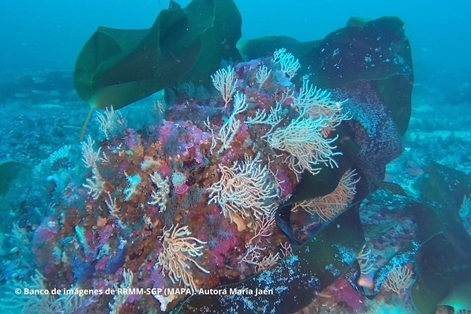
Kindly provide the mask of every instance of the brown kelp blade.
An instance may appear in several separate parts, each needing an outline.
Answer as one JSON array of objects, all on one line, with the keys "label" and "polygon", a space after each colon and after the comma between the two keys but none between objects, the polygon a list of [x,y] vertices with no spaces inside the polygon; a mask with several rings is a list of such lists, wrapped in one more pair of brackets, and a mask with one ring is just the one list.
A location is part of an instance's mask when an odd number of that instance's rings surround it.
[{"label": "brown kelp blade", "polygon": [[321,40],[306,42],[300,42],[292,38],[281,36],[266,37],[247,41],[238,45],[241,54],[246,60],[264,57],[273,53],[274,49],[285,48],[298,58],[303,67],[298,73],[298,81],[305,73],[314,74],[309,77],[313,84],[321,88],[334,89],[361,81],[369,81],[374,82],[373,87],[381,96],[390,111],[390,115],[394,120],[400,133],[404,134],[408,126],[411,110],[411,96],[413,81],[413,70],[410,45],[403,28],[404,23],[398,17],[382,17],[375,20],[352,18],[348,21],[346,26],[331,33]]},{"label": "brown kelp blade", "polygon": [[5,194],[9,188],[11,183],[15,180],[22,171],[26,171],[32,168],[28,165],[23,163],[9,160],[10,161],[6,161],[0,162],[0,195]]},{"label": "brown kelp blade", "polygon": [[418,225],[418,237],[424,243],[421,247],[416,258],[419,271],[419,276],[411,291],[412,300],[417,310],[421,313],[432,313],[437,305],[444,305],[454,307],[456,313],[460,310],[471,310],[470,294],[471,280],[471,239],[464,227],[459,212],[464,196],[471,195],[471,177],[465,173],[439,164],[431,161],[423,177],[420,188],[421,193],[420,198],[421,203],[411,203],[408,208],[414,215]]},{"label": "brown kelp blade", "polygon": [[[79,96],[90,105],[91,110],[96,108],[103,109],[112,105],[116,110],[186,79],[185,75],[190,74],[187,78],[196,82],[206,80],[208,69],[216,69],[222,58],[236,55],[235,43],[240,37],[241,16],[232,0],[194,0],[184,9],[172,1],[168,10],[162,10],[151,28],[147,30],[123,30],[100,27],[85,44],[77,59],[74,76],[75,87]],[[223,43],[222,38],[231,39]]]}]

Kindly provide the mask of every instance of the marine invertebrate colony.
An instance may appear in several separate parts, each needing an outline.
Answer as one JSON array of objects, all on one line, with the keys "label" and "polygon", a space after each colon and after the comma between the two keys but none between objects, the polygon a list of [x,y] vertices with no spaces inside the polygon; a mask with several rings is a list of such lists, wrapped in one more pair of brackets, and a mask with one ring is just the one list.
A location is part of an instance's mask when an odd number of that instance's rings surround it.
[{"label": "marine invertebrate colony", "polygon": [[[293,190],[301,173],[292,171],[295,164],[310,154],[306,167],[324,162],[337,153],[331,152],[336,138],[325,138],[323,129],[330,126],[298,111],[291,104],[298,94],[294,84],[286,84],[285,74],[279,64],[271,57],[244,63],[237,63],[225,72],[218,72],[218,82],[224,82],[233,87],[221,88],[225,94],[189,103],[185,100],[171,104],[165,119],[147,127],[158,132],[152,141],[142,132],[130,129],[115,130],[116,119],[107,120],[112,111],[98,117],[106,138],[102,143],[88,137],[82,146],[84,165],[93,171],[85,174],[83,185],[71,187],[75,193],[89,195],[78,208],[66,208],[53,237],[45,238],[42,245],[54,247],[68,258],[49,262],[41,268],[52,279],[55,273],[69,273],[74,275],[55,280],[56,284],[66,286],[77,284],[84,288],[115,286],[124,269],[144,279],[130,282],[133,288],[189,288],[195,292],[202,288],[215,288],[221,278],[243,278],[273,265],[286,253],[284,236],[274,225],[275,208],[290,196],[280,189]],[[161,307],[167,309],[186,296],[179,293],[171,297],[156,294],[114,301],[104,296],[94,296],[106,303],[118,304],[120,309]],[[219,114],[208,114],[206,119],[193,119],[191,112],[197,105],[209,106],[208,101],[216,102],[215,107],[221,109]],[[252,84],[261,68],[270,68],[262,89],[255,88]],[[311,137],[301,142],[303,132],[315,133],[317,140],[316,152],[307,150]],[[317,125],[305,131],[291,125],[303,123],[302,119]],[[84,302],[83,310],[99,311],[96,303]],[[276,91],[281,91],[285,96],[278,99]],[[58,219],[56,213],[46,219]],[[311,107],[316,106],[316,100],[312,98]],[[159,281],[148,281],[158,275]],[[240,262],[243,251],[247,257]],[[297,145],[298,154],[291,148]],[[75,241],[64,241],[68,236]],[[329,119],[327,114],[320,119]],[[284,145],[275,145],[276,140]]]},{"label": "marine invertebrate colony", "polygon": [[220,206],[224,216],[232,219],[232,214],[239,214],[244,218],[252,216],[257,220],[264,216],[268,217],[273,215],[274,205],[273,200],[278,197],[273,179],[270,180],[270,173],[267,166],[263,167],[260,164],[260,154],[254,159],[248,158],[242,163],[237,162],[230,168],[223,165],[219,165],[219,169],[221,173],[221,177],[219,181],[212,184],[208,189],[210,198],[209,203],[216,203]]}]

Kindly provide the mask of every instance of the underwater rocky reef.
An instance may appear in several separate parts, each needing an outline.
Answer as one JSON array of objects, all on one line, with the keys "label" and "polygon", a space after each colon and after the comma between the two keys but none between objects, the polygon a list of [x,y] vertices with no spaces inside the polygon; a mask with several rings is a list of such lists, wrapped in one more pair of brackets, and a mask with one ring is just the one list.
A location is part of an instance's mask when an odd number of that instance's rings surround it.
[{"label": "underwater rocky reef", "polygon": [[[400,19],[389,16],[370,21],[352,18],[346,26],[315,42],[301,42],[285,37],[260,38],[239,44],[241,16],[231,0],[193,1],[184,9],[172,0],[168,10],[162,10],[151,29],[135,31],[99,28],[80,52],[73,78],[77,93],[90,107],[79,144],[67,143],[33,165],[12,161],[1,163],[1,191],[3,206],[12,214],[3,222],[12,232],[2,234],[2,284],[18,289],[2,297],[1,310],[34,313],[323,313],[328,310],[337,313],[434,312],[437,306],[471,309],[466,293],[471,281],[471,211],[470,206],[471,182],[469,174],[430,161],[427,166],[412,163],[402,141],[410,121],[413,74],[410,46]],[[135,127],[121,109],[142,98],[151,119]],[[405,169],[388,166],[395,158],[404,159]]]}]

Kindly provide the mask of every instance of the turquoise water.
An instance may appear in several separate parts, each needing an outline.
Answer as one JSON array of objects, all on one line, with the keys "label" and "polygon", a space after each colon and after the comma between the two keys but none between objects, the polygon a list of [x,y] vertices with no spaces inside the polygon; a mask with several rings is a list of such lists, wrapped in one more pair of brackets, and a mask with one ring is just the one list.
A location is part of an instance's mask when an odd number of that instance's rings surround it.
[{"label": "turquoise water", "polygon": [[[414,43],[413,53],[415,62],[430,70],[424,73],[420,68],[415,69],[419,79],[424,79],[430,76],[464,74],[464,70],[470,66],[468,55],[469,42],[466,38],[471,27],[468,14],[469,3],[464,0],[449,2],[440,0],[430,3],[423,1],[393,1],[379,2],[371,0],[363,1],[297,1],[292,3],[236,1],[244,20],[242,27],[243,39],[247,39],[271,35],[283,35],[295,37],[299,40],[311,40],[323,37],[335,29],[342,27],[351,16],[374,18],[391,15],[397,16],[405,21],[408,36]],[[20,75],[29,71],[42,71],[46,69],[63,70],[72,68],[79,50],[90,35],[99,25],[118,28],[147,28],[152,24],[158,12],[169,4],[167,0],[160,1],[141,1],[137,4],[132,2],[122,1],[117,4],[113,1],[103,1],[99,3],[74,1],[65,6],[59,1],[50,1],[45,4],[32,1],[6,1],[2,4],[4,13],[2,19],[0,44],[3,48],[1,61],[2,75]],[[181,1],[181,5],[186,5],[189,1]]]},{"label": "turquoise water", "polygon": [[[127,1],[75,2],[46,2],[6,1],[2,5],[0,76],[0,164],[0,255],[1,313],[155,313],[172,310],[182,313],[287,313],[415,313],[430,313],[437,306],[454,306],[456,310],[470,310],[471,255],[471,167],[470,58],[471,18],[467,1],[443,2],[312,1],[282,2],[234,1],[242,19],[240,42],[267,36],[288,36],[304,42],[321,39],[345,26],[351,16],[375,20],[383,16],[396,16],[404,22],[405,35],[410,43],[411,65],[407,59],[409,46],[397,38],[377,47],[366,37],[371,53],[351,61],[390,60],[373,52],[390,46],[396,67],[371,76],[360,70],[346,70],[337,58],[342,73],[332,82],[315,60],[326,60],[320,48],[308,58],[289,47],[302,66],[292,78],[283,65],[283,53],[274,49],[245,60],[220,60],[199,80],[184,80],[186,73],[162,91],[128,104],[138,88],[125,92],[121,81],[92,114],[82,142],[79,135],[94,97],[87,98],[81,84],[99,95],[100,89],[78,80],[74,70],[81,49],[99,26],[121,29],[148,29],[169,2],[163,0],[132,3]],[[234,67],[234,93],[225,101],[210,75]],[[167,59],[171,65],[163,80],[175,74],[192,52],[187,46]],[[325,93],[304,103],[301,94],[317,84]],[[292,144],[302,126],[306,126],[303,145]],[[395,76],[405,85],[380,85]],[[359,45],[340,57],[355,56],[364,46]],[[136,73],[138,57],[124,73]],[[346,143],[355,143],[359,151],[351,150]],[[171,263],[176,260],[187,264],[181,268]],[[177,38],[177,31],[171,30],[168,38]],[[382,27],[379,37],[390,37]],[[270,72],[261,80],[263,66]],[[264,110],[267,116],[252,121]],[[313,155],[311,147],[326,155]],[[117,288],[145,289],[131,292]],[[219,45],[232,46],[224,38]],[[237,291],[225,287],[236,283]]]}]

